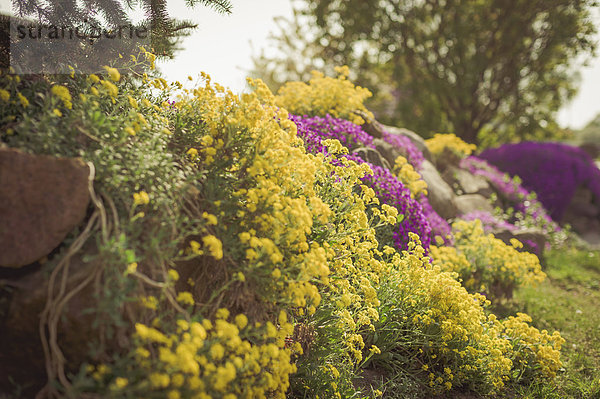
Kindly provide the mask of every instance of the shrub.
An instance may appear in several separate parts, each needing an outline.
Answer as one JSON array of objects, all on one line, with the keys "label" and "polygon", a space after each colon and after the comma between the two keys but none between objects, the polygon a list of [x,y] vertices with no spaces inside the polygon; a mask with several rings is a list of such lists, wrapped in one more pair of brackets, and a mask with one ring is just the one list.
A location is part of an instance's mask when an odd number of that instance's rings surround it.
[{"label": "shrub", "polygon": [[485,233],[490,233],[499,230],[505,229],[512,232],[517,230],[519,228],[516,226],[511,224],[487,211],[483,211],[477,210],[461,216],[461,220],[470,221],[479,220],[481,223]]},{"label": "shrub", "polygon": [[565,341],[557,331],[550,335],[546,330],[540,331],[536,328],[527,324],[532,322],[531,317],[523,313],[517,313],[517,316],[511,316],[502,321],[502,334],[506,336],[511,345],[508,353],[513,363],[513,370],[512,378],[516,383],[527,384],[531,383],[537,379],[544,380],[549,380],[553,379],[558,371],[562,366],[560,359],[560,350]]},{"label": "shrub", "polygon": [[[289,118],[263,83],[253,82],[254,92],[237,96],[204,77],[205,85],[187,92],[179,84],[142,76],[123,79],[108,68],[106,75],[21,82],[15,77],[1,77],[9,91],[9,106],[1,109],[2,141],[25,151],[63,156],[80,156],[96,168],[91,215],[83,232],[73,231],[66,244],[89,240],[81,256],[94,266],[86,281],[94,303],[87,311],[95,318],[89,333],[90,353],[80,354],[77,362],[63,357],[58,330],[62,307],[74,292],[60,288],[60,280],[68,277],[69,250],[53,254],[44,267],[56,284],[50,290],[49,317],[41,321],[49,381],[47,396],[152,397],[317,397],[338,398],[366,396],[353,382],[370,365],[388,365],[390,378],[409,380],[428,394],[463,389],[497,393],[511,377],[512,358],[529,378],[551,377],[558,364],[559,336],[536,335],[522,323],[507,325],[506,333],[524,345],[510,345],[499,333],[503,327],[484,314],[485,299],[462,288],[452,273],[442,272],[426,258],[427,224],[410,192],[391,172],[351,158],[341,143]],[[389,227],[398,228],[399,207],[404,213],[399,234],[407,235],[406,250],[400,253],[390,246]],[[529,353],[519,354],[533,345],[544,375],[531,365]]]},{"label": "shrub", "polygon": [[561,229],[552,219],[545,208],[539,200],[534,192],[531,192],[522,186],[521,181],[517,176],[511,177],[507,174],[499,170],[484,160],[474,156],[470,156],[460,161],[460,167],[467,170],[471,173],[486,178],[495,188],[500,194],[500,199],[504,204],[506,212],[499,211],[495,213],[494,217],[516,227],[534,227],[539,229],[549,236],[553,241],[558,242],[562,241]]},{"label": "shrub", "polygon": [[307,136],[317,133],[320,140],[333,139],[337,140],[350,151],[354,150],[361,147],[365,147],[374,148],[372,137],[362,130],[360,126],[347,120],[333,117],[328,114],[323,117],[316,116],[312,117],[290,115],[290,119],[301,126],[301,133],[304,140],[312,143],[314,140]]},{"label": "shrub", "polygon": [[448,151],[456,156],[460,159],[465,158],[478,148],[473,144],[468,144],[454,134],[435,134],[434,137],[425,141],[428,148],[435,157],[443,155],[444,151]]},{"label": "shrub", "polygon": [[541,270],[539,260],[536,255],[516,250],[523,245],[516,239],[512,239],[512,246],[507,245],[490,234],[485,235],[481,222],[477,220],[470,222],[459,220],[452,224],[452,234],[455,247],[431,247],[433,264],[439,266],[443,271],[457,272],[465,287],[471,292],[481,292],[493,301],[512,297],[513,289],[524,284],[531,284],[543,281],[545,274]]},{"label": "shrub", "polygon": [[[382,278],[377,292],[380,303],[378,309],[379,319],[374,322],[374,329],[363,331],[365,348],[371,347],[365,367],[388,372],[390,389],[384,393],[386,397],[398,398],[411,397],[427,397],[448,392],[463,392],[467,389],[482,394],[498,394],[507,386],[551,379],[561,366],[559,351],[563,341],[558,332],[551,334],[538,330],[528,324],[532,320],[526,315],[520,313],[499,322],[495,315],[485,313],[485,306],[490,303],[480,294],[469,294],[456,279],[456,273],[442,271],[435,261],[431,266],[414,235],[409,250],[399,254],[390,254],[392,267]],[[469,263],[463,255],[455,252],[444,261],[460,264]]]},{"label": "shrub", "polygon": [[[356,155],[344,154],[343,158],[362,164],[368,165],[372,172],[361,178],[362,182],[374,190],[375,194],[381,203],[395,207],[402,219],[394,226],[390,234],[394,241],[396,246],[401,249],[405,248],[409,241],[408,232],[415,232],[423,239],[423,245],[427,248],[429,244],[431,232],[428,222],[423,214],[421,204],[412,197],[409,189],[389,170],[366,162]],[[317,153],[327,153],[322,140],[333,138],[340,139],[349,144],[351,149],[359,143],[364,132],[357,126],[346,121],[333,118],[321,118],[317,117],[307,118],[292,116],[292,120],[298,124],[298,135],[306,141],[306,146]]]},{"label": "shrub", "polygon": [[[371,367],[387,369],[391,375],[391,380],[410,381],[416,386],[416,396],[425,397],[455,390],[470,389],[480,393],[498,392],[504,385],[504,380],[511,368],[511,361],[502,355],[506,344],[489,325],[483,307],[485,300],[481,295],[470,295],[450,273],[440,271],[439,267],[430,266],[427,258],[423,258],[423,249],[413,243],[410,254],[394,255],[392,262],[395,268],[382,281],[379,292],[380,303],[380,317],[373,332],[365,331],[365,346],[375,345],[381,351],[370,358]],[[388,392],[390,397],[405,397],[406,392]]]},{"label": "shrub", "polygon": [[338,74],[337,78],[326,77],[318,71],[312,71],[312,77],[307,84],[302,82],[288,82],[279,89],[276,99],[278,105],[285,108],[290,112],[297,115],[322,116],[329,114],[337,118],[342,118],[359,125],[364,123],[363,119],[353,112],[361,111],[373,118],[373,114],[364,107],[363,101],[372,95],[368,89],[356,86],[346,78],[350,72],[347,66],[335,68]]},{"label": "shrub", "polygon": [[597,203],[600,203],[600,171],[587,153],[579,148],[560,143],[547,143],[525,142],[514,144],[507,144],[494,149],[489,149],[480,154],[480,157],[501,170],[513,176],[519,176],[524,187],[534,192],[556,222],[561,220],[577,188],[584,187],[591,191]]},{"label": "shrub", "polygon": [[[116,82],[93,76],[89,78],[66,78],[60,85],[71,92],[71,108],[61,108],[61,116],[52,110],[64,103],[65,91],[53,96],[50,83],[24,88],[30,104],[20,110],[9,136],[1,136],[10,146],[37,153],[67,156],[79,155],[96,167],[95,190],[102,195],[94,202],[98,208],[90,223],[110,205],[109,221],[91,225],[91,234],[100,245],[85,256],[90,260],[98,259],[100,267],[93,271],[98,285],[97,302],[92,311],[102,323],[89,338],[95,354],[87,359],[113,358],[115,364],[104,362],[82,374],[72,383],[63,377],[60,382],[64,391],[109,392],[112,377],[127,378],[137,395],[144,386],[148,396],[163,396],[167,387],[176,389],[178,384],[143,385],[146,376],[141,370],[175,370],[157,348],[152,349],[142,368],[126,362],[138,359],[128,352],[133,341],[144,338],[134,332],[134,324],[154,328],[170,340],[186,341],[176,330],[182,321],[213,319],[219,307],[227,307],[234,317],[243,314],[251,321],[245,333],[252,347],[247,350],[264,354],[263,372],[277,371],[277,385],[267,378],[253,381],[255,388],[281,396],[286,390],[287,375],[294,370],[289,361],[291,350],[285,348],[283,339],[271,340],[256,323],[276,322],[280,310],[303,309],[310,314],[321,300],[315,282],[325,280],[329,271],[323,248],[307,239],[309,234],[327,221],[330,210],[315,194],[316,175],[323,162],[305,153],[296,134],[296,126],[287,120],[285,111],[277,111],[266,88],[258,83],[256,92],[239,97],[210,82],[179,99],[173,107],[166,101],[180,85],[169,85],[162,79]],[[214,377],[207,377],[204,386],[195,385],[197,394],[218,391]],[[55,274],[64,270],[64,262],[59,253],[46,264]],[[111,342],[115,328],[123,338],[118,349],[100,343]],[[209,350],[208,343],[191,348],[187,356]],[[87,378],[99,368],[114,371],[97,378]],[[275,345],[282,355],[271,356],[271,348]],[[283,331],[290,331],[291,324],[282,324]],[[48,375],[52,381],[61,371]],[[54,349],[51,356],[62,356]],[[214,367],[229,367],[225,362]]]}]

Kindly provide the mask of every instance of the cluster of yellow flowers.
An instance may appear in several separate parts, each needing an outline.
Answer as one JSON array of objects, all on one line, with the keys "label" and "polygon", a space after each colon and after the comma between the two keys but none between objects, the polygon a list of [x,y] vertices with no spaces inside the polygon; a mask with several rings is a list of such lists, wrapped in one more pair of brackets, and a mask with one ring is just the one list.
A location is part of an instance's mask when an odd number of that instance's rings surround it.
[{"label": "cluster of yellow flowers", "polygon": [[[507,344],[494,329],[490,328],[483,306],[490,303],[480,294],[469,294],[456,279],[453,273],[441,271],[439,267],[429,263],[429,258],[425,256],[417,236],[413,234],[409,250],[401,254],[394,254],[391,260],[394,267],[388,277],[397,291],[393,293],[392,300],[397,302],[396,306],[402,309],[402,318],[393,320],[407,331],[406,335],[416,341],[417,347],[411,349],[412,343],[406,344],[401,339],[396,346],[399,352],[413,350],[421,370],[414,371],[422,374],[432,392],[438,394],[456,387],[466,387],[483,392],[498,391],[503,387],[512,366],[511,360],[503,355]],[[410,368],[412,363],[408,361],[405,367]]]},{"label": "cluster of yellow flowers", "polygon": [[562,367],[562,363],[560,359],[560,350],[565,341],[557,331],[550,335],[546,330],[540,331],[536,328],[527,324],[532,322],[531,317],[523,313],[517,313],[517,316],[511,316],[502,322],[503,333],[511,343],[510,353],[508,355],[512,356],[514,366],[513,369],[518,370],[519,374],[516,379],[527,382],[534,380],[540,373],[544,377],[550,379],[554,378],[558,370]]},{"label": "cluster of yellow flowers", "polygon": [[[203,75],[206,84],[179,98],[177,111],[196,121],[203,120],[203,135],[197,137],[194,146],[187,150],[188,157],[198,169],[211,171],[212,176],[234,174],[240,179],[218,189],[223,197],[231,196],[234,201],[225,205],[218,201],[212,203],[220,210],[204,218],[207,225],[215,225],[213,234],[203,238],[204,246],[216,260],[224,258],[228,247],[242,254],[235,266],[242,275],[264,280],[251,282],[265,288],[264,297],[275,298],[276,302],[314,311],[321,299],[314,282],[326,283],[329,270],[325,249],[316,243],[308,242],[314,223],[325,224],[332,211],[315,193],[316,177],[324,166],[322,160],[305,153],[296,134],[296,126],[287,119],[287,112],[274,106],[274,97],[261,81],[249,81],[256,88],[253,93],[237,96],[219,85],[212,85],[209,75]],[[225,215],[225,210],[239,219],[237,226],[216,226],[219,218]],[[192,248],[192,253],[201,254],[200,250]],[[226,234],[229,238],[225,244],[222,234]],[[225,163],[228,170],[219,170]]]},{"label": "cluster of yellow flowers", "polygon": [[[1,70],[0,73],[0,77],[7,83],[4,87],[0,88],[0,99],[4,103],[17,106],[23,109],[29,107],[30,103],[29,99],[20,91],[17,88],[21,82],[21,79],[19,75],[13,75],[15,71],[11,66],[10,73],[4,73],[3,75]],[[9,129],[8,134],[11,135],[11,129]],[[12,119],[10,120],[14,120],[14,115],[11,115]]]},{"label": "cluster of yellow flowers", "polygon": [[279,316],[277,327],[272,322],[250,324],[247,317],[242,314],[232,317],[227,309],[219,309],[215,320],[187,321],[183,319],[176,320],[176,330],[168,334],[161,331],[158,321],[154,327],[139,323],[135,325],[136,346],[132,353],[135,363],[130,363],[125,375],[116,375],[108,365],[100,365],[91,371],[94,378],[109,386],[113,396],[140,395],[150,395],[144,397],[165,397],[171,399],[191,397],[207,399],[213,397],[232,398],[284,398],[289,384],[288,376],[296,370],[290,359],[292,351],[285,348],[285,337],[292,334],[293,328],[284,311]]},{"label": "cluster of yellow flowers", "polygon": [[[275,97],[262,82],[249,80],[255,91],[238,96],[202,75],[206,85],[189,90],[160,79],[141,79],[163,95],[155,103],[116,86],[122,78],[117,70],[106,68],[107,78],[89,75],[87,90],[77,96],[74,86],[53,86],[54,105],[69,113],[83,104],[110,112],[126,113],[124,142],[143,141],[148,130],[156,130],[175,154],[174,167],[191,176],[176,209],[171,209],[189,228],[175,246],[172,258],[164,259],[163,270],[151,269],[145,256],[125,252],[121,273],[128,283],[147,284],[139,294],[141,318],[131,328],[134,347],[128,357],[88,369],[96,391],[114,397],[283,398],[291,391],[294,396],[343,398],[357,394],[352,381],[368,361],[383,361],[403,356],[409,359],[400,365],[417,378],[434,395],[462,387],[484,392],[498,392],[517,371],[522,378],[553,377],[560,365],[559,353],[562,337],[529,327],[530,319],[521,314],[502,322],[486,314],[487,299],[475,291],[489,292],[544,278],[537,259],[484,234],[480,224],[458,221],[453,227],[456,247],[431,247],[431,261],[415,233],[407,250],[400,253],[379,239],[381,229],[397,224],[397,209],[380,203],[373,190],[362,184],[360,178],[372,172],[367,164],[358,164],[339,155],[348,152],[337,139],[324,141],[330,155],[308,155],[286,110],[300,114],[331,115],[362,123],[355,111],[367,112],[362,102],[371,94],[347,80],[348,68],[340,68],[336,79],[315,72],[309,84],[288,82]],[[397,158],[395,171],[416,198],[427,193],[425,183],[404,157]],[[137,208],[150,214],[161,195],[148,187],[136,187],[128,198],[132,216]],[[448,147],[465,155],[474,149],[457,138],[435,136],[431,149]],[[393,342],[381,340],[389,329],[398,334]],[[159,103],[179,89],[178,101]],[[0,101],[10,101],[12,95],[0,91]],[[130,221],[152,219],[139,212]]]},{"label": "cluster of yellow flowers", "polygon": [[513,238],[512,245],[508,245],[491,234],[485,234],[481,222],[477,220],[468,222],[459,219],[452,226],[455,247],[438,247],[432,246],[430,249],[433,263],[445,271],[456,272],[462,280],[465,287],[472,292],[483,292],[488,296],[495,299],[511,298],[513,289],[524,284],[535,284],[544,280],[546,275],[542,270],[537,256],[530,253],[518,251],[522,244]]},{"label": "cluster of yellow flowers", "polygon": [[454,154],[460,158],[463,158],[468,156],[478,148],[473,144],[468,144],[454,134],[435,134],[434,137],[425,141],[428,148],[435,157],[447,150]]},{"label": "cluster of yellow flowers", "polygon": [[395,174],[405,186],[409,188],[412,197],[417,198],[427,195],[427,183],[423,180],[421,176],[408,161],[404,156],[400,156],[395,160],[394,171]]},{"label": "cluster of yellow flowers", "polygon": [[363,101],[372,95],[368,89],[356,86],[348,80],[349,70],[347,66],[334,68],[338,74],[337,78],[326,77],[322,72],[312,71],[312,77],[308,84],[296,81],[284,84],[279,90],[276,100],[277,104],[294,114],[300,115],[323,116],[327,114],[337,118],[343,118],[360,125],[364,123],[364,119],[354,112],[359,110],[372,118],[373,114],[364,107]]}]

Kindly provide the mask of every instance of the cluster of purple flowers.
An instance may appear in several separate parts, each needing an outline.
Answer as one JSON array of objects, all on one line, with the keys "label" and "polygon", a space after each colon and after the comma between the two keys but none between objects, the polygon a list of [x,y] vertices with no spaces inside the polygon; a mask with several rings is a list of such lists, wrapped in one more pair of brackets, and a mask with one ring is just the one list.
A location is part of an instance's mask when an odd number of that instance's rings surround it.
[{"label": "cluster of purple flowers", "polygon": [[518,230],[517,226],[497,218],[489,212],[485,211],[476,210],[462,216],[460,218],[468,221],[477,220],[481,221],[485,232],[488,233],[499,230],[505,229],[512,232]]},{"label": "cluster of purple flowers", "polygon": [[596,203],[600,203],[600,171],[586,152],[579,148],[559,143],[524,142],[515,144],[506,144],[498,148],[485,150],[480,156],[491,164],[496,166],[501,170],[513,176],[519,176],[522,181],[523,186],[537,193],[537,196],[554,220],[560,221],[578,187],[587,187],[595,197]]},{"label": "cluster of purple flowers", "polygon": [[335,118],[328,114],[324,117],[303,117],[292,115],[288,118],[297,124],[302,124],[303,139],[305,139],[304,135],[308,136],[308,142],[305,140],[311,147],[307,149],[310,153],[313,146],[321,140],[330,139],[336,139],[340,141],[342,145],[346,147],[351,151],[361,147],[376,148],[373,144],[373,138],[363,130],[360,126],[346,120]]},{"label": "cluster of purple flowers", "polygon": [[404,220],[397,225],[394,234],[394,240],[397,247],[405,250],[409,241],[409,232],[416,233],[420,237],[424,248],[428,249],[431,239],[431,228],[428,219],[424,216],[422,205],[417,201],[411,197],[411,193],[409,189],[403,185],[401,181],[387,169],[364,161],[360,157],[350,154],[347,158],[359,163],[368,163],[373,172],[373,175],[367,175],[362,178],[363,183],[374,190],[381,203],[396,207],[399,213],[404,215]]},{"label": "cluster of purple flowers", "polygon": [[[373,171],[374,175],[368,175],[362,178],[363,183],[374,190],[381,203],[396,207],[400,215],[404,215],[404,219],[395,226],[394,237],[395,245],[400,249],[406,249],[409,241],[408,233],[413,232],[420,236],[424,248],[428,249],[431,238],[431,228],[420,203],[411,197],[410,190],[402,184],[392,172],[385,168],[373,165],[365,161],[356,155],[348,154],[347,158],[358,163],[367,163]],[[359,126],[345,120],[328,116],[324,118],[316,117],[303,117],[291,115],[290,120],[294,121],[298,128],[298,136],[302,138],[308,152],[327,154],[327,149],[322,145],[322,140],[329,139],[337,139],[351,150],[363,146],[374,148],[372,141],[372,137],[365,133]]]},{"label": "cluster of purple flowers", "polygon": [[419,169],[424,159],[422,152],[416,147],[408,137],[389,133],[388,131],[383,131],[382,139],[389,144],[395,147],[404,149],[403,153],[406,153],[406,157],[408,161],[415,169]]},{"label": "cluster of purple flowers", "polygon": [[[305,139],[305,143],[309,152],[313,152],[314,147],[319,140],[315,141],[312,136],[317,136],[321,139],[337,139],[346,147],[351,151],[361,147],[366,147],[375,149],[373,142],[373,137],[366,133],[360,126],[346,120],[332,117],[329,114],[324,117],[313,117],[290,115],[290,120],[302,125],[306,135]],[[389,144],[401,150],[411,165],[418,169],[423,162],[424,158],[421,152],[412,142],[408,137],[397,135],[383,130],[382,139]]]},{"label": "cluster of purple flowers", "polygon": [[[479,175],[487,179],[496,189],[504,194],[505,198],[509,200],[516,211],[530,216],[541,225],[546,226],[554,225],[552,218],[549,216],[543,204],[537,200],[535,195],[505,173],[501,171],[496,167],[489,164],[486,160],[474,156],[470,156],[460,161],[460,167],[475,175]],[[557,229],[559,226],[555,226],[551,229]]]}]

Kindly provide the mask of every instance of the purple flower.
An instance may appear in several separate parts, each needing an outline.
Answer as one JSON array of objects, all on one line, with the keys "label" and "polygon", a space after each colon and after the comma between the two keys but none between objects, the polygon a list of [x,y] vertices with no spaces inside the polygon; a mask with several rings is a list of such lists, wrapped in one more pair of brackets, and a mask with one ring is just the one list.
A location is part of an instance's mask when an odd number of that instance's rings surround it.
[{"label": "purple flower", "polygon": [[524,142],[515,144],[506,144],[498,148],[486,150],[479,156],[503,171],[513,176],[519,176],[524,187],[537,193],[537,197],[555,220],[560,222],[577,188],[582,187],[588,188],[596,198],[596,202],[600,204],[600,171],[586,152],[580,148],[560,143]]},{"label": "purple flower", "polygon": [[383,131],[382,137],[384,141],[393,146],[403,149],[402,153],[406,153],[406,157],[409,163],[416,169],[420,167],[424,159],[422,152],[416,147],[408,137],[389,133],[387,131]]},{"label": "purple flower", "polygon": [[[366,162],[356,155],[350,154],[345,157],[356,162],[369,164],[375,174],[362,177],[362,182],[374,190],[381,203],[396,207],[400,215],[404,215],[404,219],[396,225],[393,234],[396,247],[400,249],[406,249],[409,241],[408,233],[413,232],[419,235],[424,248],[428,249],[431,238],[431,227],[423,212],[423,206],[411,197],[410,190],[402,184],[399,179],[387,169]],[[290,120],[294,121],[298,128],[298,136],[303,139],[307,152],[318,153],[328,154],[327,149],[322,145],[322,140],[329,139],[337,139],[351,150],[364,146],[374,148],[372,137],[365,133],[359,126],[345,120],[326,116],[325,118],[290,115]]]},{"label": "purple flower", "polygon": [[451,228],[447,221],[443,218],[433,209],[428,200],[426,196],[422,196],[419,200],[423,210],[423,213],[428,221],[430,225],[431,229],[431,237],[440,236],[447,244],[451,243],[448,241],[451,234]]},{"label": "purple flower", "polygon": [[[293,121],[297,124],[300,123],[304,134],[308,131],[309,136],[317,135],[321,140],[330,139],[337,139],[346,147],[351,151],[361,147],[369,147],[374,149],[373,138],[362,130],[360,126],[348,121],[327,115],[323,118],[318,116],[312,117],[290,115],[289,119]],[[315,143],[312,139],[311,145]]]},{"label": "purple flower", "polygon": [[546,231],[556,231],[560,229],[553,221],[546,211],[541,202],[536,198],[535,194],[526,189],[507,174],[501,171],[496,167],[489,164],[486,160],[474,156],[470,156],[460,161],[460,167],[475,175],[481,176],[485,178],[508,200],[516,211],[521,214],[531,216],[538,226],[542,227]]},{"label": "purple flower", "polygon": [[490,213],[486,211],[476,210],[462,216],[460,218],[468,221],[477,220],[481,221],[485,232],[489,233],[495,230],[507,229],[507,230],[512,232],[518,230],[517,226],[515,226],[503,220],[498,219]]}]

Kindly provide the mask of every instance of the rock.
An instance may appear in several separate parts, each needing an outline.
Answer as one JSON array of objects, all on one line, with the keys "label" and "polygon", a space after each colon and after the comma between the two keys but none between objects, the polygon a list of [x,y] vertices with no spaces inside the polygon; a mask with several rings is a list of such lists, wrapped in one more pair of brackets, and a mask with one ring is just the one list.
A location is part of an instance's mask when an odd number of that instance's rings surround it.
[{"label": "rock", "polygon": [[459,215],[462,215],[470,213],[474,211],[485,211],[491,213],[493,212],[493,207],[487,199],[481,195],[477,194],[468,194],[462,195],[456,197],[455,201],[458,211]]},{"label": "rock", "polygon": [[403,128],[394,127],[385,125],[381,125],[385,131],[391,134],[399,135],[404,136],[410,139],[413,144],[422,152],[424,158],[432,163],[433,158],[431,153],[425,143],[425,141],[422,137],[415,133],[407,129]]},{"label": "rock", "polygon": [[89,169],[81,159],[58,158],[49,156],[26,154],[16,149],[0,149],[0,266],[9,267],[20,267],[31,263],[47,255],[61,243],[70,231],[84,220],[89,201],[88,182]]},{"label": "rock", "polygon": [[583,150],[593,159],[600,157],[600,143],[585,142],[585,143],[580,144],[579,147]]},{"label": "rock", "polygon": [[592,228],[588,229],[585,233],[581,234],[581,238],[594,248],[597,250],[600,250],[600,222],[596,223],[595,222],[594,228]]},{"label": "rock", "polygon": [[[39,331],[40,317],[47,302],[49,278],[48,271],[37,262],[24,268],[16,269],[0,268],[0,278],[10,290],[10,296],[6,298],[5,311],[0,320],[0,376],[8,376],[25,389],[22,397],[34,397],[36,392],[46,383],[46,373],[44,355]],[[106,315],[96,313],[98,304],[92,280],[88,280],[88,285],[76,292],[72,291],[85,280],[91,278],[101,265],[102,259],[97,257],[91,262],[83,261],[90,253],[98,253],[93,238],[86,245],[70,259],[69,273],[65,281],[65,295],[74,293],[65,304],[57,326],[59,347],[66,359],[66,364],[79,364],[85,361],[90,351],[90,344],[97,338],[98,330],[93,327],[95,320]],[[111,347],[119,345],[126,347],[123,343],[123,332],[117,330],[112,341],[108,343]],[[12,391],[14,387],[7,378],[0,378],[0,392]],[[60,278],[55,283],[54,293],[58,295]],[[24,274],[22,269],[30,269]]]},{"label": "rock", "polygon": [[431,162],[427,160],[424,160],[419,171],[423,179],[427,183],[428,199],[430,204],[437,213],[443,218],[448,219],[455,217],[457,214],[457,207],[455,201],[456,197],[452,189],[442,178],[437,170]]},{"label": "rock", "polygon": [[454,167],[449,167],[442,175],[445,181],[452,186],[456,184],[463,194],[480,194],[487,198],[494,192],[487,181],[484,177],[472,174],[466,170]]},{"label": "rock", "polygon": [[461,157],[448,148],[444,148],[441,154],[436,155],[434,159],[435,159],[435,164],[439,172],[443,173],[449,170],[458,168],[461,160]]},{"label": "rock", "polygon": [[374,165],[386,168],[392,170],[393,163],[391,167],[386,158],[382,156],[380,152],[374,149],[367,147],[362,147],[353,151],[353,154],[357,155],[362,159]]},{"label": "rock", "polygon": [[361,127],[365,132],[373,137],[377,138],[381,138],[383,133],[383,125],[370,116],[364,112],[360,111],[354,111],[354,113],[362,118],[365,122]]},{"label": "rock", "polygon": [[534,228],[523,229],[512,232],[506,229],[499,230],[493,232],[496,238],[500,239],[507,244],[510,244],[510,240],[514,238],[521,242],[523,246],[520,251],[533,253],[537,255],[541,262],[543,262],[543,254],[548,239],[542,231]]},{"label": "rock", "polygon": [[[600,214],[600,205],[594,203],[594,196],[591,190],[587,187],[582,185],[578,187],[572,197],[570,202],[563,215],[562,223],[570,223],[572,218],[573,219],[580,217],[593,218],[597,218]],[[600,202],[599,198],[597,202]]]},{"label": "rock", "polygon": [[561,220],[561,224],[569,224],[576,233],[584,240],[590,244],[595,245],[600,244],[600,198],[596,199],[591,191],[588,187],[582,185],[577,188],[570,202],[565,211]]},{"label": "rock", "polygon": [[387,162],[391,167],[388,169],[392,169],[395,164],[395,161],[398,156],[406,156],[401,151],[401,150],[390,144],[381,139],[374,139],[373,143],[375,146],[377,151]]}]

